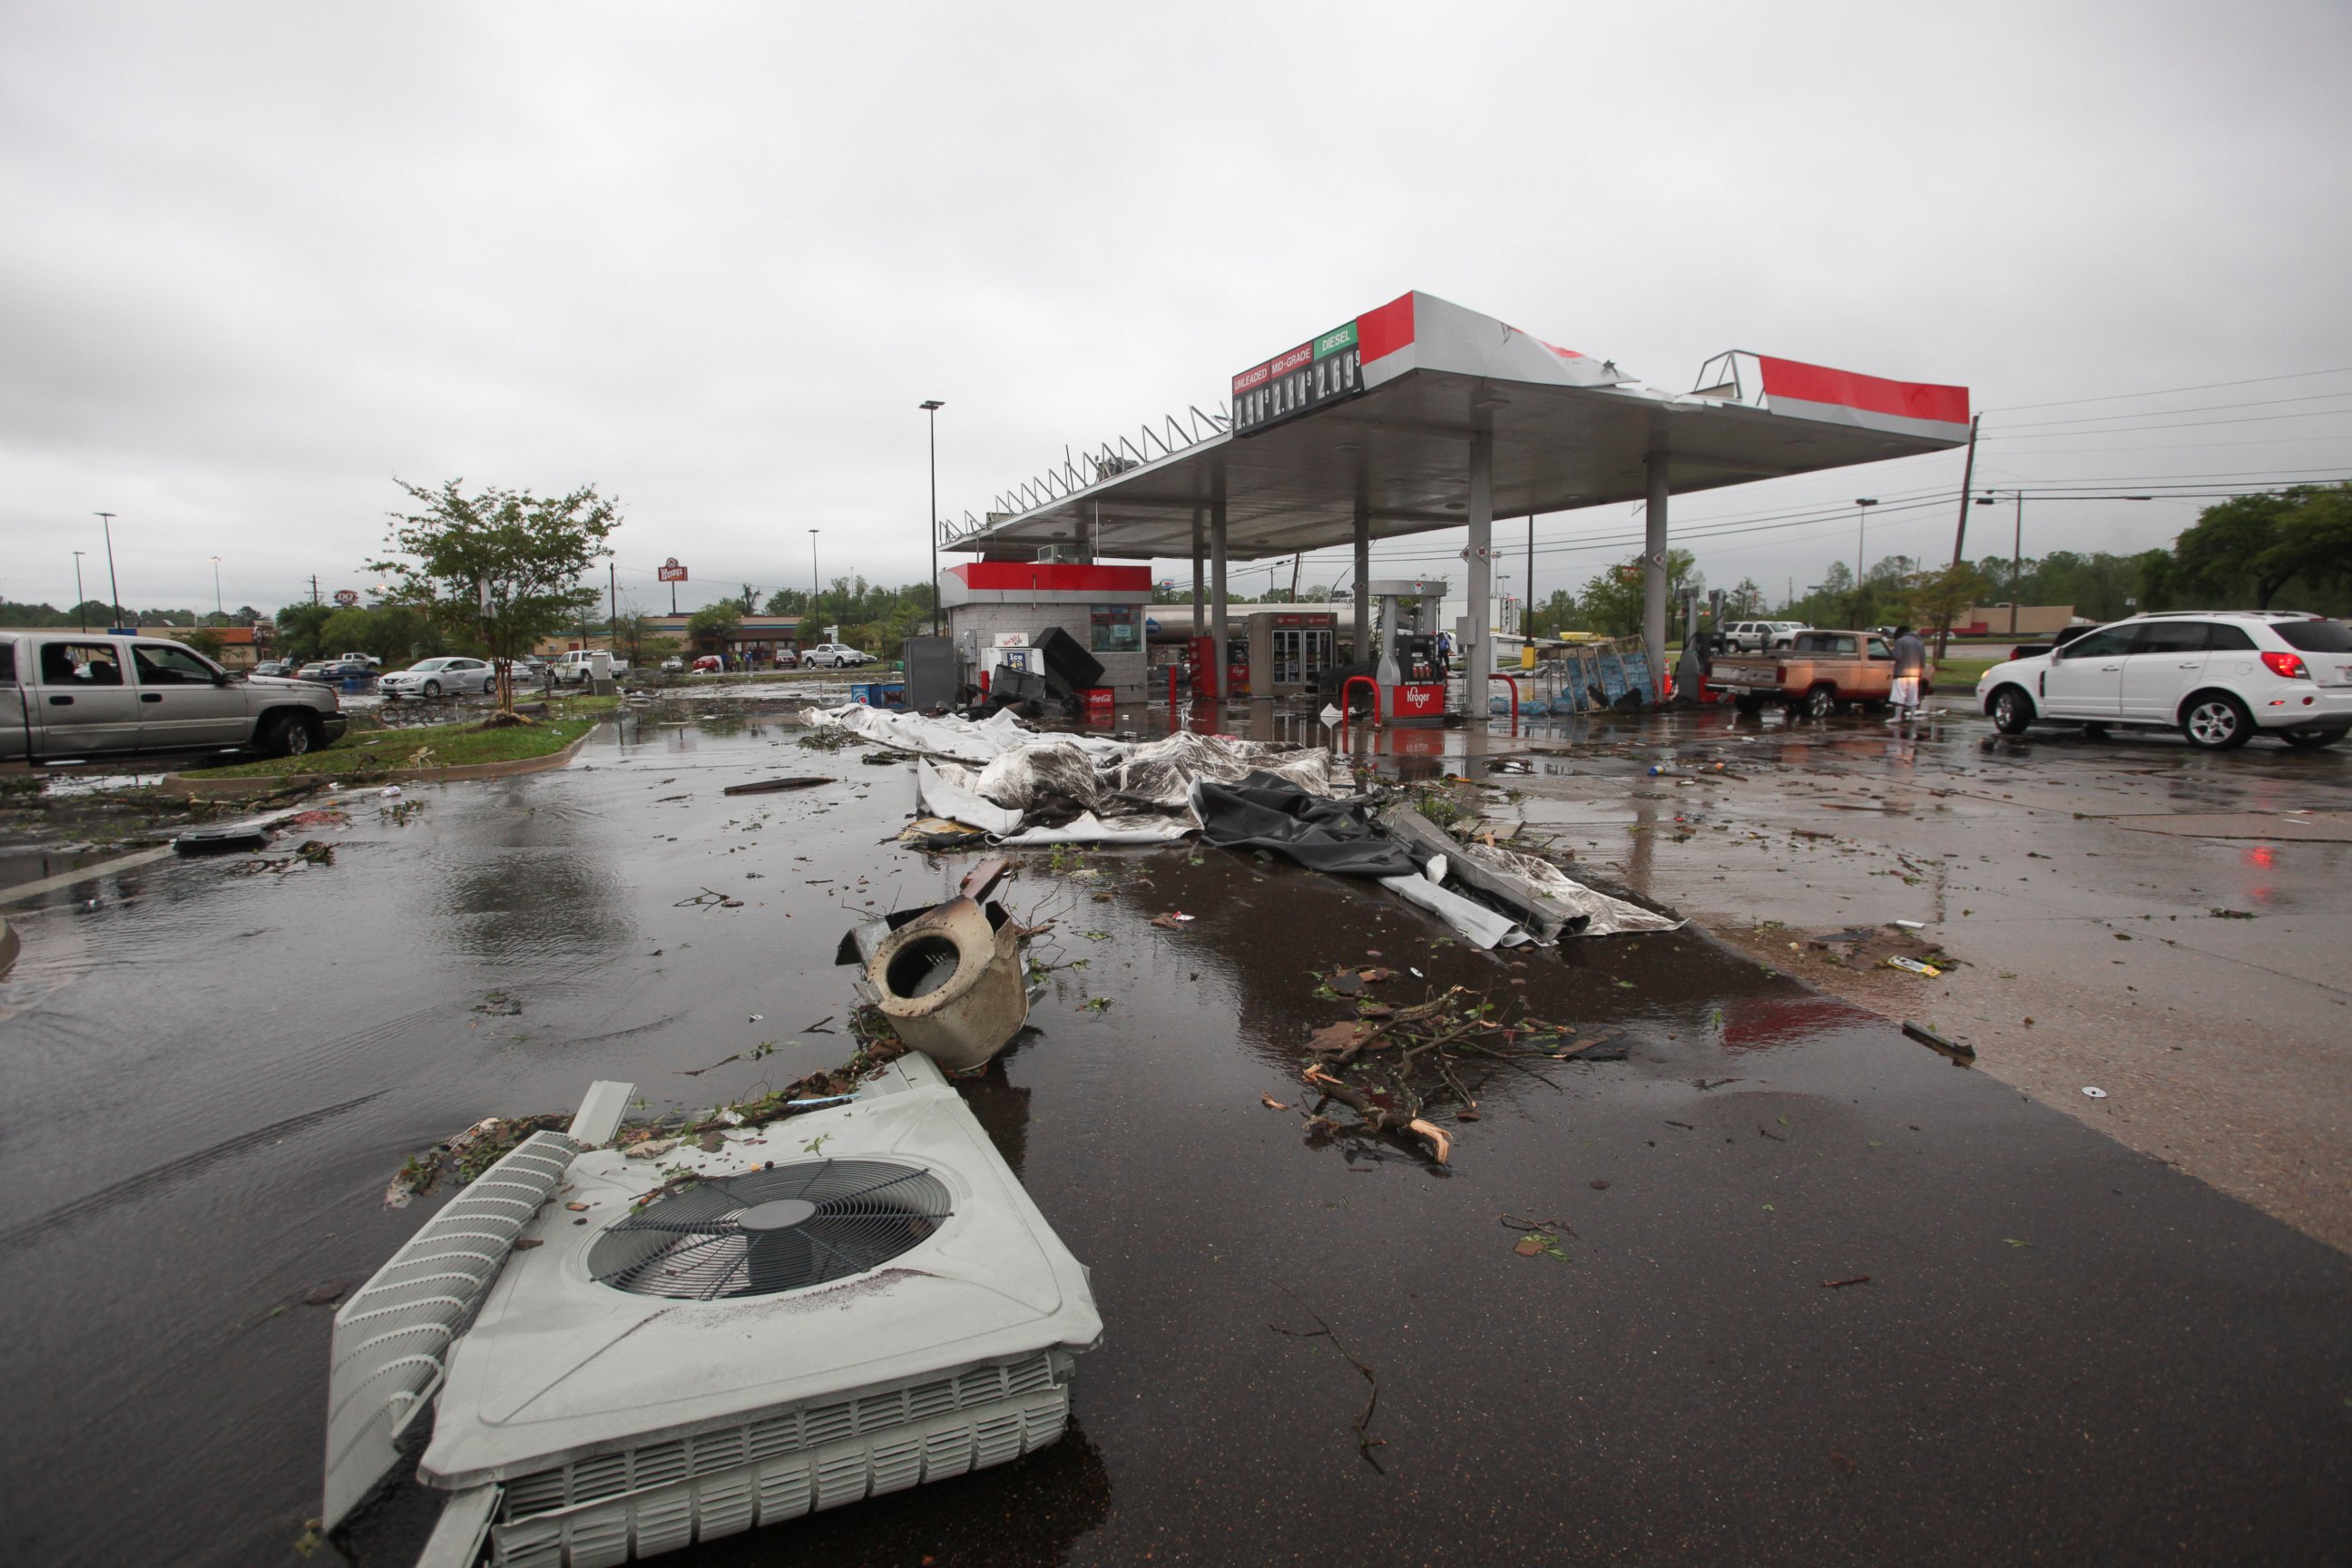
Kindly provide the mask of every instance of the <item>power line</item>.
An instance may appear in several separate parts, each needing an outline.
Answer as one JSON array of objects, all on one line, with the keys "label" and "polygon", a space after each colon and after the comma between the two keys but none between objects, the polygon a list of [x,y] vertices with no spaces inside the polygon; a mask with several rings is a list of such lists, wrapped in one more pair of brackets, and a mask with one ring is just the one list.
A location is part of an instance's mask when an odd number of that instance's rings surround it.
[{"label": "power line", "polygon": [[2038,435],[2031,432],[2016,435],[1985,434],[1984,440],[2018,441],[2038,439],[2059,439],[2088,436],[2107,436],[2116,434],[2272,422],[2280,420],[2337,416],[2352,413],[2352,408],[2304,413],[2258,416],[2244,419],[2200,420],[2167,424],[2124,426],[2095,430],[2045,432]]},{"label": "power line", "polygon": [[2009,406],[1998,409],[1987,409],[1987,413],[2016,413],[2056,406],[2063,406],[2166,395],[2336,374],[2352,374],[2352,366],[2348,366],[2158,390]]},{"label": "power line", "polygon": [[2168,417],[2175,415],[2278,406],[2288,404],[2352,397],[2352,390],[2334,393],[2183,407],[2030,423],[2019,426],[2001,426],[2001,429],[2014,431],[2045,428],[2063,425],[2100,424],[2111,421],[2147,417]]}]

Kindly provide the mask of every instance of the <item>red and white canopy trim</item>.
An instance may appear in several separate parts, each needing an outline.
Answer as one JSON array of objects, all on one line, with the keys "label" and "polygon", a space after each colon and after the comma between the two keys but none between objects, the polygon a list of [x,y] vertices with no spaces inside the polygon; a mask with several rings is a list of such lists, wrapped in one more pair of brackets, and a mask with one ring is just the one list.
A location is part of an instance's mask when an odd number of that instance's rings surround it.
[{"label": "red and white canopy trim", "polygon": [[1749,402],[1777,415],[1955,443],[1968,439],[1970,419],[1969,389],[1962,386],[1898,381],[1742,351],[1733,351],[1707,362],[1696,396],[1737,402]]}]

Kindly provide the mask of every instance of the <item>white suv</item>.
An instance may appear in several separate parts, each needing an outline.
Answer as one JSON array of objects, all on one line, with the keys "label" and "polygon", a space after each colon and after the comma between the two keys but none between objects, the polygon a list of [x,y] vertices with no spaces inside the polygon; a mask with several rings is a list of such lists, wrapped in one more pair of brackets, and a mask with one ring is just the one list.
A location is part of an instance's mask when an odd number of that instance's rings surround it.
[{"label": "white suv", "polygon": [[874,656],[847,645],[824,643],[811,647],[803,653],[801,662],[803,668],[825,667],[837,668],[856,667],[876,661]]},{"label": "white suv", "polygon": [[1981,676],[1976,689],[1980,707],[2004,733],[2018,734],[2036,721],[2078,725],[2095,736],[2113,725],[2179,729],[2192,745],[2211,751],[2234,748],[2264,732],[2299,749],[2324,748],[2352,731],[2352,631],[2333,621],[2296,612],[2229,612],[2155,613],[2103,626],[2050,652],[1997,665]]},{"label": "white suv", "polygon": [[1743,621],[1731,623],[1725,629],[1726,642],[1732,650],[1741,652],[1767,652],[1790,647],[1796,633],[1809,629],[1803,622],[1785,621]]}]

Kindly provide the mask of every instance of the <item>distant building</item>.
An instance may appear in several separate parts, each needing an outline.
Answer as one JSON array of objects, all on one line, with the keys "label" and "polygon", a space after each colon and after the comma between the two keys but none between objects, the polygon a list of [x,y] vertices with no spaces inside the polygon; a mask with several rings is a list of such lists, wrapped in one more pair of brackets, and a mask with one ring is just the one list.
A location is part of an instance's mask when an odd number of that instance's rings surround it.
[{"label": "distant building", "polygon": [[[802,647],[801,616],[752,615],[740,616],[736,631],[720,645],[717,638],[694,638],[689,630],[690,614],[663,614],[644,616],[647,637],[674,639],[688,660],[709,653],[725,657],[730,668],[758,668],[787,667],[796,662]],[[576,632],[542,638],[535,650],[543,656],[610,647],[610,637],[592,628],[584,638]]]},{"label": "distant building", "polygon": [[2017,605],[2013,627],[2010,605],[1972,605],[1955,620],[1950,631],[1958,636],[2016,636],[2046,638],[2076,621],[2074,605]]}]

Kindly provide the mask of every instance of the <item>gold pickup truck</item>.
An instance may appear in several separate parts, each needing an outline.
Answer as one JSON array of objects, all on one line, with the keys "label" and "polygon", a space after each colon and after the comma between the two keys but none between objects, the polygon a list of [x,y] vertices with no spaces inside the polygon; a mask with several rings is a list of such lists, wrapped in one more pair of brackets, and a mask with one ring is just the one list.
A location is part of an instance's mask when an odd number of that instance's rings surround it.
[{"label": "gold pickup truck", "polygon": [[1743,713],[1755,713],[1768,701],[1782,702],[1791,713],[1825,717],[1850,704],[1875,710],[1889,701],[1895,663],[1889,639],[1872,632],[1815,629],[1797,633],[1791,647],[1775,654],[1718,658],[1710,664],[1707,685],[1733,694],[1736,707]]}]

